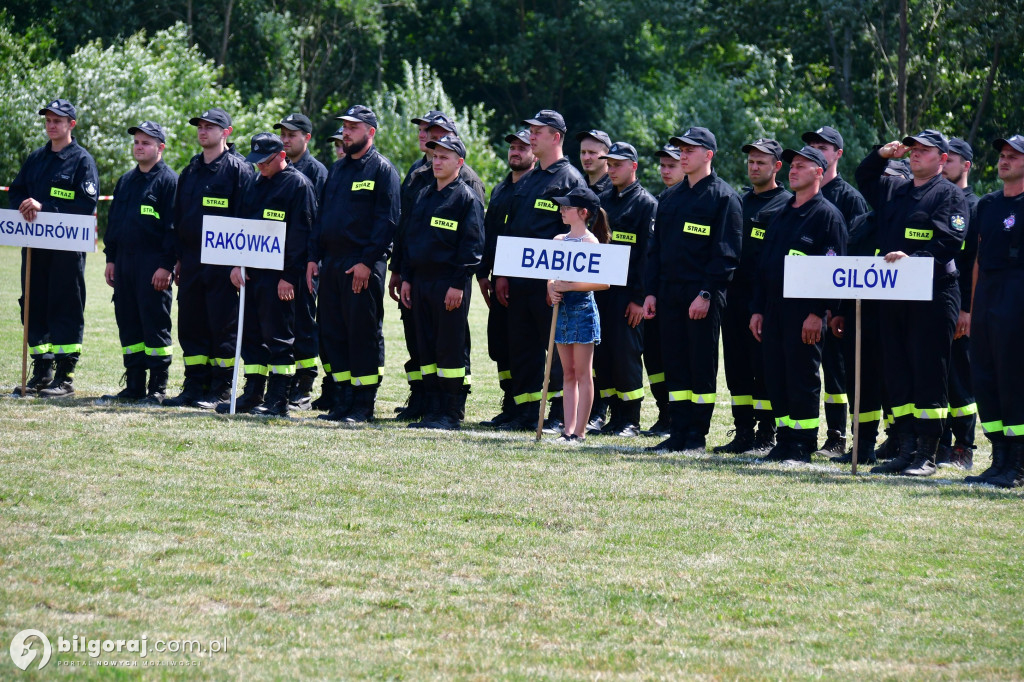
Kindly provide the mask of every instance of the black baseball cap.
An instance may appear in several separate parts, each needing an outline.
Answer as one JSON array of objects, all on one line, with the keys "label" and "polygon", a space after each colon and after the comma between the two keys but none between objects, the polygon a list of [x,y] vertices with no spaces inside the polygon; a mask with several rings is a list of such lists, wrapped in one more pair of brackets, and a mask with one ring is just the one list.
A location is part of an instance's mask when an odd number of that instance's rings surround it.
[{"label": "black baseball cap", "polygon": [[1007,144],[1020,153],[1024,153],[1024,136],[1017,134],[1005,139],[1001,138],[997,139],[993,142],[993,146],[997,152],[1002,152],[1003,148]]},{"label": "black baseball cap", "polygon": [[810,144],[814,142],[823,142],[831,144],[838,149],[844,149],[844,144],[843,139],[840,133],[835,129],[829,126],[823,126],[814,131],[804,133],[800,139],[806,144]]},{"label": "black baseball cap", "polygon": [[254,163],[262,163],[284,150],[283,142],[279,136],[268,132],[264,132],[256,135],[251,138],[251,152],[245,157],[247,162]]},{"label": "black baseball cap", "polygon": [[812,161],[824,170],[828,166],[827,162],[821,151],[809,146],[803,146],[800,150],[786,149],[782,152],[782,159],[788,163],[792,163],[796,156],[800,156]]},{"label": "black baseball cap", "polygon": [[343,141],[342,135],[344,131],[343,128],[340,128],[331,135],[326,138],[330,140],[335,140],[340,142]]},{"label": "black baseball cap", "polygon": [[661,149],[654,153],[656,157],[668,157],[676,160],[680,160],[680,150],[672,144],[664,144]]},{"label": "black baseball cap", "polygon": [[523,124],[530,125],[549,126],[559,131],[564,135],[568,129],[561,114],[556,111],[548,109],[543,109],[536,114],[533,118],[522,121]]},{"label": "black baseball cap", "polygon": [[421,124],[430,124],[433,119],[439,116],[445,116],[444,112],[437,110],[431,110],[422,116],[410,119],[411,122],[418,125]]},{"label": "black baseball cap", "polygon": [[600,201],[597,195],[591,189],[584,187],[577,187],[569,191],[567,195],[559,197],[552,198],[552,201],[559,206],[569,206],[588,209],[594,214],[600,207]]},{"label": "black baseball cap", "polygon": [[576,134],[576,140],[580,142],[589,137],[601,143],[607,148],[611,148],[612,144],[610,137],[605,131],[594,129],[593,130],[583,131]]},{"label": "black baseball cap", "polygon": [[939,131],[932,129],[925,129],[916,135],[903,137],[902,144],[908,146],[916,142],[922,145],[936,148],[941,152],[946,154],[949,150],[949,141]]},{"label": "black baseball cap", "polygon": [[609,151],[599,158],[606,159],[625,160],[634,162],[638,162],[638,154],[635,148],[627,142],[618,141],[611,145]]},{"label": "black baseball cap", "polygon": [[442,147],[455,152],[464,159],[466,155],[466,149],[464,144],[457,135],[447,134],[436,140],[432,140],[426,143],[426,146],[431,149],[438,147]]},{"label": "black baseball cap", "polygon": [[910,168],[909,161],[905,159],[889,159],[886,167],[883,172],[884,175],[895,177],[901,177],[909,180],[912,176],[912,172]]},{"label": "black baseball cap", "polygon": [[458,132],[457,126],[453,119],[445,114],[438,111],[435,116],[426,121],[428,127],[439,127],[457,136]]},{"label": "black baseball cap", "polygon": [[69,100],[57,98],[51,101],[38,111],[39,115],[45,115],[47,111],[57,114],[57,115],[67,117],[73,120],[77,120],[77,113],[73,104]]},{"label": "black baseball cap", "polygon": [[505,136],[505,142],[510,144],[517,140],[528,145],[530,144],[530,131],[527,129],[523,129]]},{"label": "black baseball cap", "polygon": [[292,113],[287,116],[278,123],[273,126],[274,129],[283,129],[296,130],[308,133],[312,133],[312,122],[308,117],[300,113]]},{"label": "black baseball cap", "polygon": [[343,115],[337,117],[338,120],[344,120],[352,122],[361,122],[376,129],[378,126],[378,121],[376,115],[370,108],[363,105],[357,104],[348,108]]},{"label": "black baseball cap", "polygon": [[973,161],[973,149],[966,141],[960,138],[951,138],[948,144],[950,153],[954,153],[961,157],[965,161]]},{"label": "black baseball cap", "polygon": [[745,145],[741,148],[741,152],[749,154],[752,151],[758,151],[772,156],[777,160],[782,158],[783,149],[781,145],[773,139],[767,138],[759,138],[753,142]]},{"label": "black baseball cap", "polygon": [[138,125],[131,127],[127,130],[128,134],[133,135],[138,132],[142,133],[165,143],[166,139],[164,132],[160,124],[150,121],[145,121]]},{"label": "black baseball cap", "polygon": [[691,127],[680,135],[670,139],[670,143],[678,147],[685,145],[703,147],[717,153],[717,142],[714,134],[706,128],[702,127]]},{"label": "black baseball cap", "polygon": [[197,127],[201,121],[205,121],[211,123],[225,129],[231,127],[232,123],[230,117],[224,109],[218,107],[214,107],[205,111],[199,116],[190,119],[189,124]]}]

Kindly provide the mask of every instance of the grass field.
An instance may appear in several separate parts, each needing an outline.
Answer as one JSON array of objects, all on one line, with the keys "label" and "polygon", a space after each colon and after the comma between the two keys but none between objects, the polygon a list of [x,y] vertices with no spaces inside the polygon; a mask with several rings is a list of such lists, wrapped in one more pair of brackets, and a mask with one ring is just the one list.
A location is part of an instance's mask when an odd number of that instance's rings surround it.
[{"label": "grass field", "polygon": [[[651,456],[641,450],[656,441],[591,438],[583,448],[564,448],[473,427],[458,434],[411,431],[385,417],[370,427],[349,429],[303,415],[289,421],[219,417],[193,410],[97,407],[93,398],[116,389],[122,360],[100,254],[89,255],[86,347],[76,378],[77,398],[67,402],[0,400],[0,679],[42,679],[72,672],[92,678],[373,679],[1024,679],[1024,601],[1021,591],[1022,493],[960,485],[964,473],[945,470],[930,480],[857,476],[826,462],[794,467],[760,464],[742,458]],[[148,661],[199,666],[117,669],[92,665],[98,661],[140,661],[137,655],[56,653],[57,638],[130,639],[227,640],[226,652],[206,655],[149,654]],[[2,248],[0,260],[0,385],[8,392],[21,377],[16,248]],[[467,425],[493,414],[499,400],[492,365],[486,360],[483,305],[473,308],[475,390],[469,401]],[[5,653],[14,635],[29,627],[47,634],[56,652],[46,669],[21,673]],[[388,370],[377,413],[387,417],[405,394],[398,315],[388,307]],[[722,381],[710,445],[727,441],[728,396]],[[172,374],[175,393],[181,372],[179,353]],[[987,447],[976,458],[976,468],[987,466]]]}]

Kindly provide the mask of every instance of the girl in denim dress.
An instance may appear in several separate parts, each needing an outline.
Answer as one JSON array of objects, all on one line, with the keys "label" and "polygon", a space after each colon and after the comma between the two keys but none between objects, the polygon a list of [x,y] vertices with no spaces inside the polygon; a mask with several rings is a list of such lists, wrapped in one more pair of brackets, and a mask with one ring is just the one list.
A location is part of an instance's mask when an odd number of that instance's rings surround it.
[{"label": "girl in denim dress", "polygon": [[[600,341],[600,319],[593,294],[595,290],[607,289],[609,285],[552,280],[547,283],[551,303],[560,303],[556,325],[555,340],[563,371],[563,400],[564,422],[563,432],[556,440],[560,442],[577,443],[584,440],[594,396],[592,372],[594,348]],[[588,188],[576,188],[563,197],[553,198],[553,202],[559,206],[562,220],[569,228],[569,233],[556,236],[556,240],[592,243],[608,243],[610,234],[606,215],[596,194]]]}]

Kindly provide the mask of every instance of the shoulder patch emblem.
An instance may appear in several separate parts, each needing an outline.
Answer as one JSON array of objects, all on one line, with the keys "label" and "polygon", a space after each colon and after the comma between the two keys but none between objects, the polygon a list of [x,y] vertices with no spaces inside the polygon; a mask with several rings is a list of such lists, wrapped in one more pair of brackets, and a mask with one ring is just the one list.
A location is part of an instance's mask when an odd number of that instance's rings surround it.
[{"label": "shoulder patch emblem", "polygon": [[954,230],[959,231],[963,231],[966,225],[966,221],[962,215],[957,214],[952,216],[950,220],[951,226]]},{"label": "shoulder patch emblem", "polygon": [[91,181],[86,181],[83,186],[83,188],[87,194],[91,196],[96,194],[96,185]]},{"label": "shoulder patch emblem", "polygon": [[827,256],[835,256],[837,255],[835,250],[833,247],[829,247],[825,253],[824,255]]},{"label": "shoulder patch emblem", "polygon": [[1010,231],[1015,224],[1015,214],[1012,214],[1005,218],[1003,222],[1004,227],[1004,231]]}]

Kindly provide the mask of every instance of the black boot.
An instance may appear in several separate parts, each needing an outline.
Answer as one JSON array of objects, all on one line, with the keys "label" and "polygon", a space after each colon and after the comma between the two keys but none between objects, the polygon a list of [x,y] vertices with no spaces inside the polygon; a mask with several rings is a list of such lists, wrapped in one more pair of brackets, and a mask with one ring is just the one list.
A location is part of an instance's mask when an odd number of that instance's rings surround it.
[{"label": "black boot", "polygon": [[[259,416],[270,416],[287,417],[289,409],[289,392],[293,379],[291,375],[281,374],[272,374],[267,381],[267,390],[263,402],[249,409],[248,413]],[[310,387],[313,381],[310,380]]]},{"label": "black boot", "polygon": [[348,413],[341,421],[346,424],[359,424],[372,422],[374,418],[374,413],[375,401],[378,385],[366,386],[353,387],[352,400],[352,406]]},{"label": "black boot", "polygon": [[917,437],[917,445],[914,455],[914,460],[907,468],[903,470],[902,474],[907,476],[922,477],[932,476],[937,470],[937,468],[935,460],[939,443],[939,439],[935,437],[922,437]]},{"label": "black boot", "polygon": [[1003,488],[1010,488],[1021,487],[1024,483],[1024,443],[1018,442],[1013,442],[1010,446],[1009,452],[1007,456],[1002,469],[998,474],[991,477],[987,480],[987,484]]},{"label": "black boot", "polygon": [[442,395],[442,413],[438,428],[445,430],[460,430],[462,421],[464,417],[460,405],[464,404],[466,393],[462,391],[458,393],[450,393]]},{"label": "black boot", "polygon": [[896,434],[886,431],[886,438],[875,451],[876,460],[890,460],[897,456],[899,452],[899,446]]},{"label": "black boot", "polygon": [[788,456],[782,462],[789,464],[809,464],[812,460],[812,455],[815,451],[817,436],[813,434],[802,434],[793,441],[788,451]]},{"label": "black boot", "polygon": [[895,440],[898,446],[897,454],[891,459],[872,468],[869,473],[877,473],[896,474],[901,473],[914,462],[914,454],[917,447],[916,439],[913,433],[898,433],[890,436],[888,440]]},{"label": "black boot", "polygon": [[[589,423],[586,433],[598,433],[606,435],[613,435],[619,432],[624,423],[624,413],[623,415],[624,402],[617,396],[609,396],[604,399],[608,408],[607,418],[605,422],[598,432],[591,431]],[[592,419],[591,423],[596,423]]]},{"label": "black boot", "polygon": [[[235,414],[249,414],[251,410],[263,402],[267,383],[267,377],[260,374],[245,374],[245,384],[242,394],[236,397]],[[217,403],[213,408],[219,414],[230,414],[230,390],[225,401]]]},{"label": "black boot", "polygon": [[441,428],[438,424],[442,418],[442,408],[443,394],[438,391],[430,391],[420,395],[420,399],[423,413],[419,421],[409,423],[407,428]]},{"label": "black boot", "polygon": [[973,446],[958,443],[953,446],[948,466],[968,470],[973,469]]},{"label": "black boot", "polygon": [[556,435],[562,433],[564,426],[564,421],[563,402],[561,397],[550,399],[548,418],[544,420],[542,432],[551,435]]},{"label": "black boot", "polygon": [[[858,465],[874,464],[876,462],[874,434],[870,437],[862,433],[858,445],[858,452],[857,461]],[[830,461],[841,464],[852,464],[852,447],[849,452],[845,453],[841,456],[830,458]]]},{"label": "black boot", "polygon": [[147,389],[147,395],[142,402],[147,405],[161,405],[165,397],[167,384],[169,375],[168,367],[164,366],[159,368],[151,368],[149,378]]},{"label": "black boot", "polygon": [[127,368],[124,375],[125,388],[115,395],[106,395],[102,396],[101,400],[110,401],[117,401],[132,402],[144,399],[146,396],[146,369],[142,367]]},{"label": "black boot", "polygon": [[320,411],[329,411],[333,409],[337,386],[331,373],[325,371],[325,375],[322,382],[321,395],[311,403],[312,409]]},{"label": "black boot", "polygon": [[642,402],[641,398],[636,400],[626,401],[620,402],[620,412],[621,416],[620,427],[613,435],[621,437],[635,437],[640,435],[640,429],[639,425]]},{"label": "black boot", "polygon": [[47,388],[37,391],[40,398],[53,398],[72,397],[75,392],[73,384],[74,372],[79,356],[76,352],[71,354],[63,355],[56,357],[56,371],[53,380]]},{"label": "black boot", "polygon": [[658,402],[658,416],[654,424],[647,430],[641,433],[646,436],[662,436],[671,433],[671,417],[666,403]]},{"label": "black boot", "polygon": [[288,401],[289,407],[301,411],[309,411],[312,407],[312,403],[311,394],[318,370],[314,367],[305,367],[297,370],[292,380],[289,390]]},{"label": "black boot", "polygon": [[538,402],[528,401],[516,406],[516,413],[515,417],[497,427],[499,430],[516,431],[532,431],[536,430],[538,420],[539,406]]},{"label": "black boot", "polygon": [[[27,380],[25,390],[26,395],[30,396],[37,395],[39,391],[48,387],[52,382],[54,378],[54,363],[53,359],[33,358],[32,374]],[[19,385],[13,391],[14,396],[21,396],[21,386]]]},{"label": "black boot", "polygon": [[426,392],[423,384],[423,380],[409,381],[410,395],[406,406],[397,412],[396,419],[404,421],[412,421],[422,418],[426,413],[426,403],[425,396]]},{"label": "black boot", "polygon": [[733,439],[727,443],[713,448],[712,452],[720,454],[741,454],[753,450],[756,437],[754,428],[744,428],[739,427],[729,432],[734,435]]},{"label": "black boot", "polygon": [[775,445],[762,457],[757,461],[764,462],[782,462],[788,460],[796,454],[794,444],[794,440],[792,432],[788,427],[778,429]]},{"label": "black boot", "polygon": [[499,414],[490,419],[479,422],[480,426],[493,427],[498,427],[516,417],[516,407],[514,399],[510,391],[504,390]]},{"label": "black boot", "polygon": [[339,422],[343,421],[347,416],[353,405],[353,387],[348,381],[343,383],[335,383],[333,392],[334,398],[334,402],[329,412],[318,416],[318,419]]},{"label": "black boot", "polygon": [[1002,473],[1008,459],[1010,450],[1010,443],[1000,438],[1001,439],[992,442],[992,461],[990,466],[978,475],[965,477],[964,483],[988,483],[990,479]]},{"label": "black boot", "polygon": [[165,399],[161,405],[165,407],[181,407],[186,406],[195,407],[197,402],[203,398],[209,376],[210,369],[208,365],[202,364],[185,366],[182,391],[177,396]]},{"label": "black boot", "polygon": [[846,450],[847,437],[840,430],[830,429],[826,433],[826,441],[822,446],[815,454],[825,457],[842,456]]},{"label": "black boot", "polygon": [[[211,372],[210,389],[204,397],[195,403],[200,409],[215,410],[218,405],[230,400],[232,388],[233,368],[229,367],[218,367],[211,367]],[[236,413],[240,410],[236,409]]]}]

